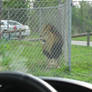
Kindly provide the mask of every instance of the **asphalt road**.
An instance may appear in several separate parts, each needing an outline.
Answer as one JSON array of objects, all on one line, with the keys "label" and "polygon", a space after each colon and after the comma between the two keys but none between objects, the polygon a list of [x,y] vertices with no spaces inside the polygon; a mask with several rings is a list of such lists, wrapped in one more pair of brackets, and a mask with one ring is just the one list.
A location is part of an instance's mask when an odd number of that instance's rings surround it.
[{"label": "asphalt road", "polygon": [[[71,41],[72,45],[78,45],[83,46],[87,46],[87,42],[85,41],[72,41],[72,43]],[[92,46],[92,42],[90,42],[90,46]]]}]

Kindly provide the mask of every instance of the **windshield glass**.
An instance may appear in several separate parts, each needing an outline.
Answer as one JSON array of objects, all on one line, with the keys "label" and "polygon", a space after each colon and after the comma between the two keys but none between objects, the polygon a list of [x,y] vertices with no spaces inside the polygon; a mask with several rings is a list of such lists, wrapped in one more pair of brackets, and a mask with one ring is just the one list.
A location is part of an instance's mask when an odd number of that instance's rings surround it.
[{"label": "windshield glass", "polygon": [[[3,6],[2,13],[0,13],[0,19],[4,20],[5,26],[5,27],[1,26],[1,29],[5,31],[1,34],[2,36],[0,40],[0,71],[15,71],[24,72],[36,75],[37,76],[58,76],[71,78],[78,79],[90,82],[92,82],[92,36],[91,38],[92,32],[92,1],[90,2],[89,2],[85,0],[76,0],[71,4],[70,3],[71,0],[2,0],[4,5]],[[72,13],[74,14],[71,14],[71,9],[69,5],[73,6]],[[26,4],[22,3],[22,1],[28,2]],[[71,19],[72,21],[72,29],[71,26]],[[7,21],[9,25],[7,27]],[[9,32],[6,31],[9,30]],[[15,26],[10,26],[13,25]]]}]

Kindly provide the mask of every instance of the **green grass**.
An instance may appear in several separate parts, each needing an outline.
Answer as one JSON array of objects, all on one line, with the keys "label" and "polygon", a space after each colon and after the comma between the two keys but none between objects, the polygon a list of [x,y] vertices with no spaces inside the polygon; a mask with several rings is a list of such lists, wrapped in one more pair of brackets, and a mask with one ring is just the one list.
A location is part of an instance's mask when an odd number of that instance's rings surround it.
[{"label": "green grass", "polygon": [[[1,40],[0,43],[0,71],[4,71],[8,70],[13,71],[19,71],[31,73],[38,76],[55,76],[68,78],[80,80],[90,82],[92,83],[92,47],[73,46],[72,47],[72,55],[71,60],[72,60],[71,64],[71,68],[72,68],[71,72],[68,71],[68,66],[62,65],[60,65],[61,67],[57,69],[54,68],[50,69],[46,69],[47,64],[47,60],[45,56],[44,56],[42,52],[42,48],[40,42],[21,41],[10,40],[10,41],[5,40]],[[65,63],[64,61],[63,59],[63,63]]]},{"label": "green grass", "polygon": [[35,39],[33,38],[37,39],[35,38],[40,38],[40,33],[36,32],[38,33],[35,32],[33,33],[31,33],[31,35],[25,38],[30,38]]},{"label": "green grass", "polygon": [[[72,40],[79,41],[87,41],[87,37],[86,36],[84,37],[80,37],[72,38]],[[92,36],[90,36],[90,41],[92,41]]]},{"label": "green grass", "polygon": [[[6,66],[4,67],[9,67],[10,70],[13,70],[16,69],[17,67],[19,70],[19,67],[18,67],[20,63],[20,67],[22,64],[24,67],[24,65],[26,66],[25,69],[25,71],[27,67],[27,71],[28,70],[30,71],[29,72],[35,69],[30,69],[32,68],[30,67],[34,67],[36,70],[36,68],[41,66],[39,66],[39,62],[45,62],[45,57],[42,53],[41,51],[42,51],[41,47],[39,43],[40,42],[33,42],[19,41],[10,41],[6,42],[8,41],[4,41],[2,42],[1,43],[0,47],[1,51],[0,52],[1,54],[5,60],[2,61],[2,65]],[[13,66],[14,63],[15,65],[15,62],[18,63],[18,66],[16,65],[16,68],[14,64]],[[6,58],[11,58],[11,61],[8,59]],[[11,63],[8,63],[6,62],[10,62]],[[11,64],[12,66],[12,67],[10,66]],[[15,69],[11,69],[12,68],[13,68]],[[7,64],[4,64],[5,63]],[[31,68],[29,69],[28,68]]]},{"label": "green grass", "polygon": [[92,47],[88,47],[78,46],[72,46],[72,73],[74,76],[74,78],[85,81],[90,82],[92,82],[92,74],[91,76],[92,70]]}]

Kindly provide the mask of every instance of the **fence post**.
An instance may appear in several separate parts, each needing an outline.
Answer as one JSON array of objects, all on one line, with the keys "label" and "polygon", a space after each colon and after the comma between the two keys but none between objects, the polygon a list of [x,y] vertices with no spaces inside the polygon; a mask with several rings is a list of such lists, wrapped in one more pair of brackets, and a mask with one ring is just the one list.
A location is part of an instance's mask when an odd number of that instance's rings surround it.
[{"label": "fence post", "polygon": [[1,19],[2,7],[2,0],[0,0],[0,40],[2,36],[1,27]]},{"label": "fence post", "polygon": [[22,30],[19,30],[19,40],[23,39],[22,38]]},{"label": "fence post", "polygon": [[2,9],[2,0],[0,0],[0,19],[1,21],[1,17]]},{"label": "fence post", "polygon": [[69,71],[71,71],[71,32],[72,20],[72,0],[67,0],[68,2],[68,57],[69,67]]},{"label": "fence post", "polygon": [[87,46],[90,46],[90,32],[87,32]]}]

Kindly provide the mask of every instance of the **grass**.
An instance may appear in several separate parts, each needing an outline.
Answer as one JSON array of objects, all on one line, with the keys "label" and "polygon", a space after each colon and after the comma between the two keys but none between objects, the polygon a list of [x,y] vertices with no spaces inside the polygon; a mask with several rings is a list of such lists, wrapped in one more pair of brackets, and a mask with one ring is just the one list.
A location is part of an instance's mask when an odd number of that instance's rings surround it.
[{"label": "grass", "polygon": [[[27,68],[27,67],[30,68],[30,67],[33,67],[35,65],[37,68],[38,64],[39,64],[38,61],[40,62],[44,61],[45,58],[41,52],[42,50],[41,50],[41,47],[40,45],[39,42],[26,42],[26,41],[8,41],[9,42],[5,41],[0,45],[1,53],[4,59],[5,58],[6,61],[4,62],[4,61],[2,61],[2,65],[4,65],[3,63],[10,62],[9,64],[5,64],[5,67],[7,65],[8,67],[10,67],[9,69],[13,67],[14,69],[17,68],[19,69],[18,66],[20,67],[20,65],[27,66],[25,68]],[[13,64],[15,64],[15,62],[18,63],[18,66],[17,65],[14,65],[14,66],[17,66],[15,68],[13,67]],[[7,58],[11,58],[11,61],[8,59]],[[27,69],[24,69],[27,70]],[[34,58],[34,57],[36,57]],[[20,63],[20,62],[22,62]],[[30,63],[32,63],[30,64]],[[19,64],[21,64],[19,65]],[[12,67],[11,66],[12,65]],[[25,65],[26,64],[26,65]],[[6,69],[6,68],[5,68]]]},{"label": "grass", "polygon": [[[68,66],[62,65],[60,65],[61,67],[57,69],[55,68],[50,69],[46,69],[47,61],[46,57],[44,56],[42,52],[42,48],[40,42],[33,42],[12,40],[6,41],[8,40],[1,40],[0,43],[0,71],[4,71],[8,70],[13,71],[18,71],[31,73],[38,76],[55,76],[69,78],[85,81],[90,82],[92,83],[92,47],[73,46],[72,47],[71,68],[72,69],[70,73],[68,70]],[[65,63],[64,59],[63,61],[62,60],[63,64]]]},{"label": "grass", "polygon": [[[84,37],[80,37],[72,38],[72,40],[79,41],[87,41],[87,37],[86,36]],[[90,36],[90,41],[92,41],[92,36]]]},{"label": "grass", "polygon": [[92,55],[92,47],[88,47],[78,46],[72,46],[72,73],[74,76],[76,78],[80,80],[87,81],[88,82],[92,82],[92,74],[91,76],[92,72],[92,57],[91,59]]}]

